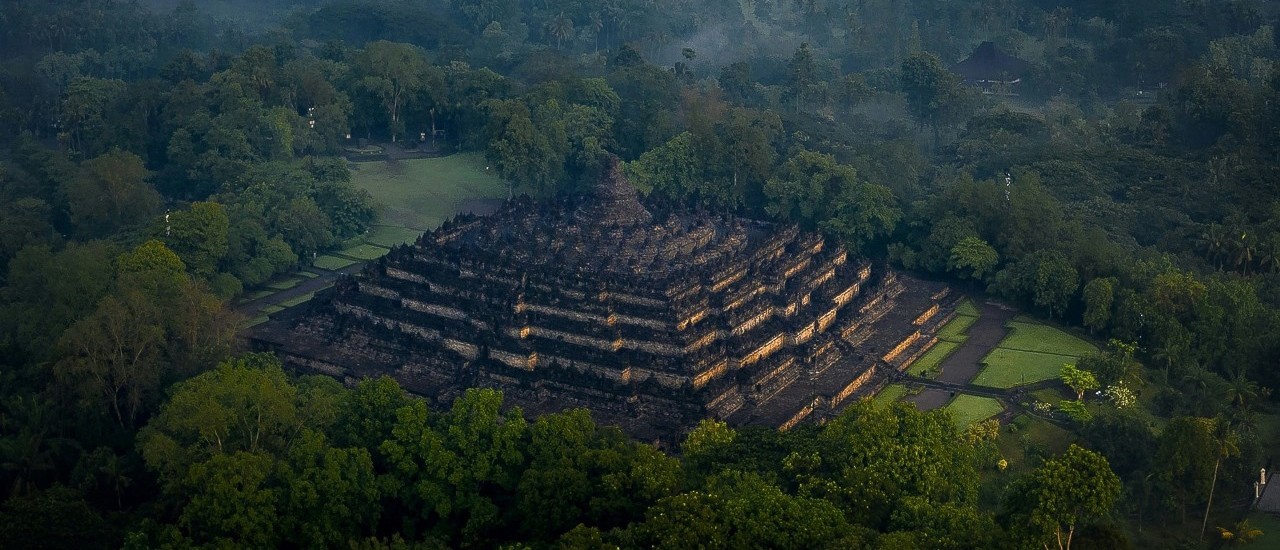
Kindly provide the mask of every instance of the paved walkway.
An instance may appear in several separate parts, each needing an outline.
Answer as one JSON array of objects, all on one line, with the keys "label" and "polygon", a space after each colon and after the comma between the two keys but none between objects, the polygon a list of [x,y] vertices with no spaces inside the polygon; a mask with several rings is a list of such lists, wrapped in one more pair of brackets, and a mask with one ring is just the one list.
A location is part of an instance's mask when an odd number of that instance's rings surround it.
[{"label": "paved walkway", "polygon": [[982,396],[981,390],[967,384],[981,371],[981,360],[1005,338],[1010,330],[1004,325],[1015,316],[1016,311],[991,302],[982,303],[979,319],[968,329],[968,337],[962,345],[944,360],[940,366],[940,373],[936,378],[937,382],[955,386],[949,391],[935,386],[909,398],[921,410],[932,410],[946,405],[958,390]]},{"label": "paved walkway", "polygon": [[353,274],[363,268],[365,262],[361,261],[338,270],[324,270],[315,266],[306,269],[318,275],[316,277],[304,280],[295,286],[258,299],[250,300],[236,305],[232,308],[247,319],[252,319],[262,314],[262,309],[273,305],[277,305],[306,294],[318,291],[334,284],[335,280],[340,276]]}]

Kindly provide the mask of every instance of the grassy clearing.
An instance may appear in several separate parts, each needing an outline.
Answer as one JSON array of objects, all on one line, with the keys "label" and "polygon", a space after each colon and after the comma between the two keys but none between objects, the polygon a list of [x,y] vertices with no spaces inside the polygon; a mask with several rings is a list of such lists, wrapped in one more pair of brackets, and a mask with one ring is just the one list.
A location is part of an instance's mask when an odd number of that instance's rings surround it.
[{"label": "grassy clearing", "polygon": [[1076,439],[1074,434],[1047,421],[1024,413],[1015,418],[997,440],[997,446],[1002,456],[1009,461],[1010,467],[1007,473],[1016,474],[1031,470],[1039,463],[1028,463],[1028,451],[1037,456],[1058,456]]},{"label": "grassy clearing", "polygon": [[996,399],[965,394],[960,394],[948,404],[945,408],[950,411],[957,426],[963,429],[971,424],[987,419],[1003,411],[1003,407]]},{"label": "grassy clearing", "polygon": [[913,375],[932,378],[938,373],[938,368],[945,359],[958,348],[960,347],[960,343],[943,340],[939,340],[930,350],[920,357],[909,367],[907,372]]},{"label": "grassy clearing", "polygon": [[259,313],[268,315],[276,313],[284,310],[285,308],[279,305],[269,305],[262,307],[259,311]]},{"label": "grassy clearing", "polygon": [[310,292],[282,302],[279,304],[285,307],[293,307],[310,300],[315,296],[315,292]]},{"label": "grassy clearing", "polygon": [[367,261],[379,258],[389,252],[388,248],[367,244],[361,244],[338,251],[338,254]]},{"label": "grassy clearing", "polygon": [[269,320],[269,317],[266,315],[260,315],[249,320],[242,324],[241,328],[249,328],[265,322]]},{"label": "grassy clearing", "polygon": [[[1280,548],[1280,516],[1273,515],[1262,512],[1254,512],[1247,517],[1249,524],[1253,527],[1263,531],[1263,535],[1256,539],[1254,547],[1259,548]],[[1212,535],[1217,535],[1217,529],[1210,529]],[[1222,526],[1229,529],[1235,526]]]},{"label": "grassy clearing", "polygon": [[436,158],[406,160],[395,162],[374,162],[361,164],[352,172],[353,182],[356,186],[367,190],[382,208],[382,224],[422,231],[432,229],[467,206],[468,201],[480,199],[504,199],[507,195],[506,185],[491,171],[486,171],[484,157],[476,152]]},{"label": "grassy clearing", "polygon": [[267,289],[272,289],[279,291],[287,290],[296,286],[303,281],[301,278],[294,277],[290,277],[285,279],[271,282],[264,285]]},{"label": "grassy clearing", "polygon": [[1058,404],[1067,399],[1058,389],[1050,388],[1046,388],[1030,393],[1036,400],[1049,403],[1056,406]]},{"label": "grassy clearing", "polygon": [[310,279],[315,278],[319,276],[318,274],[310,271],[300,271],[295,274]]},{"label": "grassy clearing", "polygon": [[967,333],[969,328],[977,321],[978,317],[962,315],[957,315],[945,325],[939,329],[937,336],[940,340],[959,343],[964,341],[968,338]]},{"label": "grassy clearing", "polygon": [[318,268],[328,270],[338,270],[357,263],[356,260],[327,255],[321,255],[314,260],[313,265]]},{"label": "grassy clearing", "polygon": [[978,317],[980,316],[980,312],[976,305],[969,299],[965,298],[957,305],[956,312],[959,316]]},{"label": "grassy clearing", "polygon": [[265,289],[263,290],[258,290],[243,296],[241,300],[242,303],[267,297],[276,293],[276,290]]},{"label": "grassy clearing", "polygon": [[887,386],[874,396],[873,403],[878,406],[883,406],[894,402],[905,396],[907,392],[907,388],[901,384],[892,384]]},{"label": "grassy clearing", "polygon": [[984,366],[980,372],[971,382],[972,384],[997,388],[1009,388],[1020,385],[1033,383],[1058,377],[1064,364],[1076,362],[1077,357],[1000,348],[996,348],[983,359]]},{"label": "grassy clearing", "polygon": [[419,230],[404,227],[385,225],[376,225],[370,229],[368,233],[364,236],[364,241],[371,244],[388,248],[402,244],[413,243],[423,232]]},{"label": "grassy clearing", "polygon": [[1011,329],[1011,333],[999,343],[998,347],[1008,349],[1065,355],[1078,357],[1090,353],[1097,352],[1097,348],[1088,342],[1054,327],[1046,325],[1014,321],[1006,325]]}]

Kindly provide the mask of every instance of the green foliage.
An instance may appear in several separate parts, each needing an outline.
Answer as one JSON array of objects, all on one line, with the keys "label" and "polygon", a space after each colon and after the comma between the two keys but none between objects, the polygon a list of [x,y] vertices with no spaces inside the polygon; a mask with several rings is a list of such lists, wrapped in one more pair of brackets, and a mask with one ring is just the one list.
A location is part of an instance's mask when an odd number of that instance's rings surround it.
[{"label": "green foliage", "polygon": [[1091,451],[1072,445],[1063,456],[1049,460],[1025,479],[1010,495],[1005,508],[1014,520],[1007,524],[1028,536],[1028,542],[1069,548],[1077,526],[1096,518],[1103,518],[1108,514],[1121,492],[1121,484],[1103,456]]},{"label": "green foliage", "polygon": [[1082,401],[1085,393],[1099,388],[1100,386],[1097,378],[1094,373],[1089,371],[1078,368],[1075,364],[1069,363],[1063,365],[1061,372],[1061,378],[1066,385],[1076,392],[1077,397],[1077,401]]}]

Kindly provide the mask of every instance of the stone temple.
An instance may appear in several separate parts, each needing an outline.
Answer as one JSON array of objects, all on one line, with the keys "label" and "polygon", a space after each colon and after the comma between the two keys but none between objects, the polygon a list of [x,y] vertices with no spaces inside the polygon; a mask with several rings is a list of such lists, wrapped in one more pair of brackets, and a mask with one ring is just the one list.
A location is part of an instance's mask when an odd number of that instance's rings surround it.
[{"label": "stone temple", "polygon": [[761,425],[787,429],[801,420],[824,420],[858,397],[872,393],[930,345],[955,302],[944,285],[911,279],[850,256],[843,246],[796,227],[696,212],[668,205],[641,202],[613,160],[589,197],[546,202],[515,198],[490,217],[462,216],[367,265],[358,276],[345,278],[303,307],[290,309],[253,330],[250,339],[256,349],[276,351],[293,369],[331,374],[350,383],[366,377],[389,374],[409,390],[443,406],[471,386],[503,389],[507,402],[534,415],[576,407],[587,407],[600,424],[616,424],[635,437],[672,443],[704,417],[716,417],[737,425]]}]

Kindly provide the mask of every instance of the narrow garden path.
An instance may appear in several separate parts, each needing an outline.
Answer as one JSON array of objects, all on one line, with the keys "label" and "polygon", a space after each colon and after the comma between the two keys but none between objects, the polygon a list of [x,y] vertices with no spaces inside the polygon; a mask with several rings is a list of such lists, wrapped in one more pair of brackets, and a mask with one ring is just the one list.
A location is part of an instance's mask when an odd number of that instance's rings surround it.
[{"label": "narrow garden path", "polygon": [[364,266],[365,262],[361,261],[337,270],[328,270],[317,267],[310,267],[306,269],[317,274],[317,276],[303,281],[292,287],[260,298],[247,301],[236,305],[233,309],[247,319],[252,319],[262,314],[262,310],[270,306],[277,305],[333,285],[338,277],[356,273]]},{"label": "narrow garden path", "polygon": [[[982,303],[979,319],[969,328],[965,342],[941,363],[936,382],[954,386],[954,388],[929,387],[920,393],[910,397],[906,400],[915,403],[920,410],[931,410],[945,406],[960,389],[966,389],[965,393],[981,395],[990,389],[979,389],[967,385],[981,370],[981,360],[1008,335],[1009,329],[1004,325],[1016,315],[1015,310],[990,302]],[[974,388],[971,392],[967,388]]]}]

